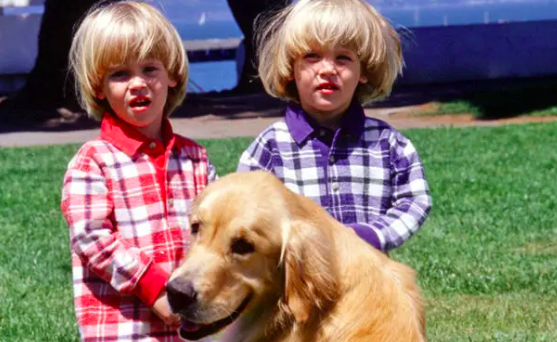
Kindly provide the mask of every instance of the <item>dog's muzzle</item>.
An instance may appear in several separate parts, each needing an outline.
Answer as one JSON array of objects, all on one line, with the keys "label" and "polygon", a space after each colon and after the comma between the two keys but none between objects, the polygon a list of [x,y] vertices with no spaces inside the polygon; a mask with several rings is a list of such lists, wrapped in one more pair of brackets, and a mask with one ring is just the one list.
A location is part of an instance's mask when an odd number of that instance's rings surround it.
[{"label": "dog's muzzle", "polygon": [[166,286],[167,298],[171,308],[174,313],[186,315],[190,312],[197,302],[197,292],[195,291],[191,282],[176,278],[168,283]]}]

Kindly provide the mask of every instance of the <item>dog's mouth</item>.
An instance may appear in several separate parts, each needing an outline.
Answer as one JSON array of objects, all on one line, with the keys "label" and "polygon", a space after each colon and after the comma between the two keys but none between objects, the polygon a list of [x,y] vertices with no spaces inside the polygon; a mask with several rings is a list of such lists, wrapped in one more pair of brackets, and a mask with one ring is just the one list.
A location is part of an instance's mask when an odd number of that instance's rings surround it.
[{"label": "dog's mouth", "polygon": [[238,318],[246,308],[252,298],[252,294],[249,294],[242,302],[238,308],[232,312],[232,314],[224,318],[214,322],[210,323],[196,323],[189,321],[182,317],[181,320],[181,326],[179,330],[179,333],[182,338],[189,340],[198,340],[205,337],[216,333],[224,328],[230,324]]}]

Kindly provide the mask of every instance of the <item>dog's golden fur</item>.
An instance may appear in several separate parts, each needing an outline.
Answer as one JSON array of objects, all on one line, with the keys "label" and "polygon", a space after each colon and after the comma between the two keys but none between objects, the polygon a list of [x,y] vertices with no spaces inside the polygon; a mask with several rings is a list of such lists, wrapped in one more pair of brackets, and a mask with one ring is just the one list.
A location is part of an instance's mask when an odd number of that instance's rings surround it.
[{"label": "dog's golden fur", "polygon": [[[197,308],[193,319],[201,323],[208,323],[222,319],[238,308],[246,298],[250,298],[245,311],[223,333],[223,341],[244,342],[266,341],[271,342],[425,342],[425,318],[421,295],[412,269],[392,260],[363,241],[350,229],[342,225],[311,200],[290,191],[274,176],[263,171],[227,175],[209,186],[196,201],[191,216],[191,222],[197,229],[188,257],[173,274],[171,279],[181,278],[191,282],[197,294]],[[253,252],[234,253],[233,244],[238,241],[246,242],[255,248]]]}]

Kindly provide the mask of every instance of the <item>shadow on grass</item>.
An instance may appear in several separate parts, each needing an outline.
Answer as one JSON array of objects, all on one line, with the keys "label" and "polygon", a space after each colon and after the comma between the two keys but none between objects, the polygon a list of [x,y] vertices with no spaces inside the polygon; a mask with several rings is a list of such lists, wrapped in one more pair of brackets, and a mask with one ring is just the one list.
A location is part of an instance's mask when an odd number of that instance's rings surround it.
[{"label": "shadow on grass", "polygon": [[442,101],[439,110],[441,114],[468,113],[472,113],[476,118],[484,120],[492,120],[527,115],[545,116],[550,115],[557,115],[557,78],[549,79],[507,80],[494,82],[483,86],[478,86],[478,89],[468,89],[463,92],[461,96],[448,101]]},{"label": "shadow on grass", "polygon": [[[471,113],[478,119],[493,120],[524,115],[557,115],[557,77],[549,78],[510,79],[462,82],[446,84],[395,85],[392,94],[385,100],[365,107],[386,108],[397,108],[434,102],[440,102],[438,110],[432,115]],[[172,117],[190,118],[211,115],[223,117],[230,120],[259,117],[282,117],[286,103],[263,93],[251,95],[243,95],[232,97],[223,97],[207,94],[188,94],[184,103],[173,112]],[[9,100],[0,104],[0,133],[24,131],[73,131],[99,127],[99,123],[87,117],[82,110],[70,110],[63,108],[48,110],[27,110],[8,106]],[[31,120],[35,117],[44,120]]]}]

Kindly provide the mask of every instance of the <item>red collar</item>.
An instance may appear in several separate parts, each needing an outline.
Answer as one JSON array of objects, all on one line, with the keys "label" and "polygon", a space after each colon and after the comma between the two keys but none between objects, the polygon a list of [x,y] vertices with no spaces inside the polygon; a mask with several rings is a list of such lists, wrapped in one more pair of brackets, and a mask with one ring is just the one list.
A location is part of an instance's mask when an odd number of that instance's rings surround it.
[{"label": "red collar", "polygon": [[[142,147],[148,148],[153,143],[161,145],[160,141],[154,139],[150,139],[140,132],[133,126],[116,117],[113,115],[106,113],[101,122],[101,130],[100,137],[105,140],[111,143],[128,155],[132,156],[139,152]],[[170,122],[167,118],[164,118],[162,126],[162,131],[163,139],[165,143],[164,150],[170,150],[175,146],[179,148],[179,140],[175,138]]]}]

